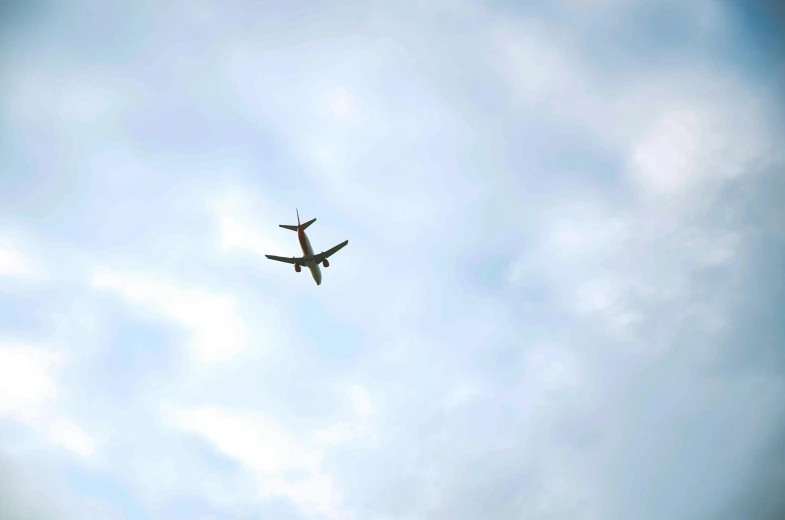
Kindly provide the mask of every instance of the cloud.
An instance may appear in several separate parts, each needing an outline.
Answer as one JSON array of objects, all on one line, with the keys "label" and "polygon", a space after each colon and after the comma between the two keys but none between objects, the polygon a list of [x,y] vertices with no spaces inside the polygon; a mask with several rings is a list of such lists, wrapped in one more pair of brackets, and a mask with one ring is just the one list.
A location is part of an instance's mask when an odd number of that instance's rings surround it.
[{"label": "cloud", "polygon": [[[0,348],[1,438],[14,460],[50,477],[72,517],[393,518],[730,518],[775,515],[783,397],[781,342],[782,250],[779,206],[782,129],[770,109],[776,89],[762,84],[752,54],[744,65],[724,50],[754,47],[729,6],[716,2],[638,4],[611,2],[512,5],[465,2],[404,2],[386,6],[329,3],[304,11],[285,3],[241,4],[177,2],[167,6],[76,2],[66,11],[41,17],[36,40],[2,40],[16,57],[4,66],[0,124],[16,141],[1,161],[4,221],[42,246],[35,252],[19,241],[0,249],[0,325],[13,341]],[[308,232],[317,249],[349,239],[319,287],[261,255],[295,253],[294,235],[276,226],[293,221],[295,206],[320,220]],[[31,258],[44,258],[53,275],[30,286],[18,275]],[[11,471],[1,505],[26,503],[21,477]]]},{"label": "cloud", "polygon": [[35,275],[37,271],[28,257],[15,247],[9,244],[0,244],[0,276],[13,277],[29,277]]},{"label": "cloud", "polygon": [[58,389],[52,372],[60,360],[60,356],[53,352],[41,348],[24,345],[2,344],[0,348],[0,382],[0,414],[7,415],[23,420],[30,420],[36,417],[47,403],[57,397]]},{"label": "cloud", "polygon": [[263,226],[282,218],[290,212],[284,212],[280,205],[266,198],[252,198],[249,193],[242,193],[235,191],[225,195],[222,201],[218,203],[215,209],[215,215],[220,221],[220,245],[223,250],[244,250],[261,257],[267,254],[274,254],[283,255],[286,250],[291,248],[291,241],[285,242],[283,238],[292,238],[274,231],[282,231],[277,225],[273,228]]},{"label": "cloud", "polygon": [[93,276],[92,285],[98,289],[117,292],[135,305],[147,305],[193,331],[194,337],[191,347],[197,359],[205,363],[214,363],[228,360],[239,354],[247,345],[247,334],[243,320],[235,310],[235,301],[229,296],[215,296],[199,290],[183,290],[164,283],[157,283],[142,276],[110,271],[100,271]]},{"label": "cloud", "polygon": [[50,501],[44,501],[40,499],[44,490],[41,485],[41,480],[37,480],[18,467],[9,460],[4,457],[0,460],[0,516],[5,519],[12,520],[34,520],[48,518],[57,518],[58,511],[52,506]]},{"label": "cloud", "polygon": [[736,112],[735,105],[724,99],[724,93],[714,93],[711,103],[692,101],[689,105],[668,109],[652,121],[644,137],[635,145],[631,154],[630,167],[633,178],[643,192],[652,196],[665,196],[672,200],[685,193],[695,197],[702,193],[693,191],[701,187],[731,180],[763,166],[762,162],[774,160],[772,152],[771,132],[766,130],[767,123],[749,93],[739,93],[734,97],[743,99],[744,112]]},{"label": "cloud", "polygon": [[260,498],[284,497],[290,500],[307,515],[323,515],[330,518],[341,517],[340,498],[330,478],[319,469],[323,453],[303,442],[299,442],[286,433],[278,424],[252,413],[235,412],[210,407],[188,410],[175,410],[169,413],[168,419],[176,428],[203,436],[215,445],[217,449],[251,469],[257,477]]},{"label": "cloud", "polygon": [[49,434],[54,442],[61,445],[75,453],[83,457],[87,457],[93,453],[96,447],[96,441],[77,425],[68,419],[62,418],[56,418],[49,427]]}]

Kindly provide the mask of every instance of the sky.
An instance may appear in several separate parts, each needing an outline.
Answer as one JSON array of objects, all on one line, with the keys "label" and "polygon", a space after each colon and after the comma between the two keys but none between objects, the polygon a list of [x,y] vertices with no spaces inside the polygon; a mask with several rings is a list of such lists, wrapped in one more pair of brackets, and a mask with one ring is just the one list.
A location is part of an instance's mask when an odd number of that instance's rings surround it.
[{"label": "sky", "polygon": [[[67,0],[0,3],[0,520],[173,520],[262,519],[299,520],[650,519],[773,520],[785,517],[785,330],[780,312],[785,304],[785,48],[781,33],[785,17],[776,2],[587,0],[403,0],[392,2],[269,0]],[[297,207],[316,251],[350,240],[324,271],[322,285],[263,254],[297,255],[297,237],[277,225],[295,223]]]}]

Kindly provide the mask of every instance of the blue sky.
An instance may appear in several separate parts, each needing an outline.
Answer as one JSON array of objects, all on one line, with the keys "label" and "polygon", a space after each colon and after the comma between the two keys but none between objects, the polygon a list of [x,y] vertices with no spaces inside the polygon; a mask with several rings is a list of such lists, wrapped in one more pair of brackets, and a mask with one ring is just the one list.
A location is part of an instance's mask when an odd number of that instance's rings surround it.
[{"label": "blue sky", "polygon": [[[72,1],[2,6],[0,49],[0,517],[4,519],[451,519],[775,519],[783,515],[785,380],[785,333],[781,317],[785,286],[783,59],[775,6],[745,2],[696,1],[570,0],[522,3],[430,0],[391,2]],[[295,236],[277,225],[294,223],[296,206],[304,219],[318,218],[308,233],[318,251],[349,238],[316,287],[308,275],[264,259],[263,254],[296,254]]]}]

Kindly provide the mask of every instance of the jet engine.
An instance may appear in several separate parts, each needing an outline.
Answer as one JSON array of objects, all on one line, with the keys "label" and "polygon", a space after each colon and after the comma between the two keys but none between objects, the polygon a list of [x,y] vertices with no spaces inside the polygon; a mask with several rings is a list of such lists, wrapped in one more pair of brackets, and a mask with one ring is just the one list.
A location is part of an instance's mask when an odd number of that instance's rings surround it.
[{"label": "jet engine", "polygon": [[328,260],[326,259],[324,259],[323,264],[324,267],[329,267],[329,265],[330,265]]},{"label": "jet engine", "polygon": [[295,264],[294,267],[295,271],[299,273],[300,271],[301,273],[301,266],[299,264]]}]

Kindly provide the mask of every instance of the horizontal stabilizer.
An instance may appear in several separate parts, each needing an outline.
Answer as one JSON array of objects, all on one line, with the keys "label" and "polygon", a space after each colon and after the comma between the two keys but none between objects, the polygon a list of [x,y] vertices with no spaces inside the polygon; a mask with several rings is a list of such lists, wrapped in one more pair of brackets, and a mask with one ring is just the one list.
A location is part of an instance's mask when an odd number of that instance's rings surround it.
[{"label": "horizontal stabilizer", "polygon": [[[294,225],[280,225],[278,226],[289,230],[296,231],[298,230],[298,226]],[[313,219],[300,225],[300,228],[304,230],[314,222],[316,221],[316,218]]]}]

